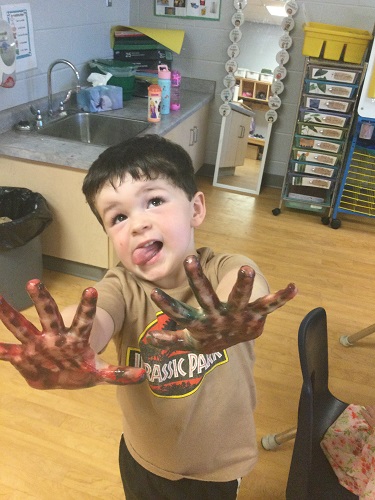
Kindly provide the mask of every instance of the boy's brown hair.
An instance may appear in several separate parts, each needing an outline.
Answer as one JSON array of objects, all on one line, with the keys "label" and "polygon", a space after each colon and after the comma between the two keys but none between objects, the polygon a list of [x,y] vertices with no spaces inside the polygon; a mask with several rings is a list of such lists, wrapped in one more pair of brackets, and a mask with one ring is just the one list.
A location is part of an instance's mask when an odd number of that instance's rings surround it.
[{"label": "boy's brown hair", "polygon": [[108,148],[95,160],[85,177],[82,190],[91,209],[97,218],[101,225],[103,225],[101,218],[97,211],[95,204],[96,197],[106,183],[114,185],[119,179],[120,183],[128,173],[134,180],[164,178],[185,192],[190,201],[197,192],[192,161],[188,153],[179,145],[160,136],[151,134],[140,137],[136,137]]}]

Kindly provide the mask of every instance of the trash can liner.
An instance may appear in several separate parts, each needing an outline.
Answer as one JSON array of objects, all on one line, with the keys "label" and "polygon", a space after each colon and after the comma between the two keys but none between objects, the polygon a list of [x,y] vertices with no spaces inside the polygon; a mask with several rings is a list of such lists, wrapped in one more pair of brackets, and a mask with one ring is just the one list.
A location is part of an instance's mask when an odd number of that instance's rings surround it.
[{"label": "trash can liner", "polygon": [[42,195],[25,188],[9,187],[0,187],[0,217],[8,217],[12,221],[0,223],[0,250],[7,250],[19,247],[24,245],[40,234],[52,221],[52,215],[45,199]]}]

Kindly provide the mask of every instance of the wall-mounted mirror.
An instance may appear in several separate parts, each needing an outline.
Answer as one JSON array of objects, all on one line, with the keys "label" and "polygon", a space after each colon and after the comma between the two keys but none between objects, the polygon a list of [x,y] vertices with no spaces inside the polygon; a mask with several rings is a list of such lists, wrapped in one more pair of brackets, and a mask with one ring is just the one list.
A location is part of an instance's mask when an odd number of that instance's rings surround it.
[{"label": "wall-mounted mirror", "polygon": [[[235,32],[237,24],[232,19],[234,28],[229,35],[232,45],[237,44],[239,49],[232,64],[231,58],[226,64],[226,71],[233,66],[234,86],[223,84],[231,89],[233,103],[242,103],[244,110],[251,110],[252,116],[247,119],[234,116],[230,119],[230,114],[242,111],[237,107],[233,107],[230,112],[223,113],[222,124],[213,182],[215,186],[227,188],[252,194],[258,194],[260,190],[269,142],[272,136],[272,124],[277,118],[277,111],[281,103],[279,96],[283,89],[282,81],[286,74],[275,76],[275,68],[283,66],[289,58],[287,50],[292,42],[287,40],[284,47],[281,40],[284,35],[288,37],[294,23],[291,16],[295,13],[295,2],[278,0],[249,0],[245,2],[234,2],[234,12],[243,14],[243,22],[238,24],[238,33]],[[281,15],[275,16],[267,10],[266,5],[281,8]],[[239,154],[233,155],[234,144],[241,145]],[[232,158],[236,158],[236,164],[230,164]],[[285,7],[293,3],[291,11]],[[271,99],[277,99],[273,107]],[[228,147],[232,150],[232,154],[227,152]],[[286,18],[290,19],[288,23],[284,23]],[[279,87],[275,88],[276,79]],[[228,51],[229,58],[233,56]]]}]

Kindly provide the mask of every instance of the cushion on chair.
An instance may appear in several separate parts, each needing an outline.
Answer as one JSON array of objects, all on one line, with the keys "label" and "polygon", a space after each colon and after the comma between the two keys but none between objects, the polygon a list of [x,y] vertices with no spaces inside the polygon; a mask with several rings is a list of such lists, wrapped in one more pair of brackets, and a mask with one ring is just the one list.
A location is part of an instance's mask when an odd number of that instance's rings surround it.
[{"label": "cushion on chair", "polygon": [[362,406],[350,404],[329,428],[321,441],[321,447],[338,478],[339,482],[346,488],[363,499],[370,500],[375,500],[375,435],[373,429],[366,421],[361,413]]}]

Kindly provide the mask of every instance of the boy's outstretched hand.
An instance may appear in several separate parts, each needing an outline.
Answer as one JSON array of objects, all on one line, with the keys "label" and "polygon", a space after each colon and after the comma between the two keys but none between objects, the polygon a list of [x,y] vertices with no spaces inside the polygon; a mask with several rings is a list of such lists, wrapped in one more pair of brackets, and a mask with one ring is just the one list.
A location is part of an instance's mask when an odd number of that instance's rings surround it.
[{"label": "boy's outstretched hand", "polygon": [[0,319],[22,344],[10,344],[0,343],[0,360],[9,361],[21,374],[30,386],[39,389],[74,389],[85,388],[105,383],[121,385],[141,383],[145,378],[145,370],[136,368],[112,366],[97,357],[89,344],[89,336],[95,315],[97,298],[97,291],[93,288],[89,288],[84,291],[72,324],[70,328],[66,328],[55,301],[44,286],[39,280],[30,280],[26,288],[37,310],[42,328],[41,332],[21,314],[12,308],[4,299],[0,296]]},{"label": "boy's outstretched hand", "polygon": [[184,263],[186,273],[191,287],[201,308],[197,309],[174,299],[158,288],[153,290],[151,297],[161,310],[177,323],[184,330],[170,331],[150,331],[147,336],[147,342],[161,348],[169,347],[206,353],[216,352],[242,342],[252,340],[259,337],[262,333],[267,315],[282,306],[296,295],[297,290],[294,284],[290,284],[284,289],[249,303],[252,292],[255,275],[255,271],[250,266],[242,266],[239,271],[237,280],[230,294],[226,303],[220,301],[204,273],[196,256],[189,256]]}]

